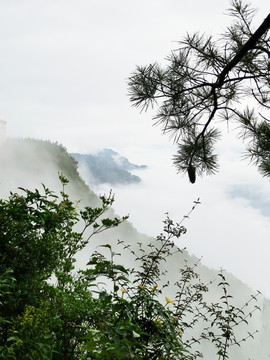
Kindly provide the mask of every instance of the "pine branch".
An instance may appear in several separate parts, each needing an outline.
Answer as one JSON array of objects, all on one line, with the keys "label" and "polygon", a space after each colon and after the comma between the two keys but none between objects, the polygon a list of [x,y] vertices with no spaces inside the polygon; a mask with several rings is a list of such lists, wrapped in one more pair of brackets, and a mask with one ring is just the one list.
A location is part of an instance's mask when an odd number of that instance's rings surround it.
[{"label": "pine branch", "polygon": [[269,30],[270,26],[270,14],[269,14],[260,26],[255,32],[243,46],[230,62],[227,64],[220,74],[218,78],[218,80],[215,85],[218,88],[222,87],[222,86],[224,82],[225,78],[228,74],[250,50],[255,48],[256,44],[261,37]]}]

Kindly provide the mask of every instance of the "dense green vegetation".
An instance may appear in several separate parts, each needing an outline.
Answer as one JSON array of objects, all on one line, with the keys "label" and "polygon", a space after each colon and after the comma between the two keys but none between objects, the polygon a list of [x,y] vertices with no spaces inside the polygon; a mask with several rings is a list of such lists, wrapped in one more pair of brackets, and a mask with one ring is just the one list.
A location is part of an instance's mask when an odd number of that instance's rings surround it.
[{"label": "dense green vegetation", "polygon": [[[82,359],[195,359],[200,355],[200,351],[193,351],[193,345],[197,342],[210,340],[216,347],[219,359],[226,359],[231,345],[241,343],[244,339],[238,339],[234,327],[244,323],[256,307],[248,315],[244,314],[245,303],[241,309],[231,305],[227,282],[222,271],[219,275],[222,302],[206,303],[204,296],[209,286],[203,283],[193,267],[186,265],[179,269],[179,278],[176,284],[172,284],[168,281],[165,266],[168,259],[177,253],[181,256],[181,251],[175,247],[173,239],[182,236],[187,230],[180,224],[174,224],[168,216],[164,222],[164,231],[154,242],[146,244],[139,243],[137,249],[120,241],[115,249],[109,242],[103,244],[90,255],[83,269],[76,268],[76,255],[85,248],[93,236],[121,225],[126,218],[108,218],[104,216],[113,203],[113,195],[101,196],[99,206],[80,207],[80,201],[71,201],[65,189],[69,181],[61,174],[62,190],[58,196],[43,185],[43,191],[20,189],[20,193],[11,193],[9,199],[0,201],[0,231],[1,235],[0,282],[0,359],[54,359],[59,360]],[[182,341],[182,334],[196,326],[200,321],[204,324],[198,339],[193,336]],[[133,259],[131,267],[124,266],[119,259],[119,248],[122,255],[128,253]],[[172,300],[166,295],[170,286],[175,287],[175,295]]]}]

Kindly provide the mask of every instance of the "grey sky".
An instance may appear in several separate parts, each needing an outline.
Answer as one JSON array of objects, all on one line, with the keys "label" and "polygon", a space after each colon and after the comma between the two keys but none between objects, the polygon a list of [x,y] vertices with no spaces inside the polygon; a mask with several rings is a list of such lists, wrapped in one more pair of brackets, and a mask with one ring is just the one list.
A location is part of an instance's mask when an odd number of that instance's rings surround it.
[{"label": "grey sky", "polygon": [[[94,130],[97,135],[94,140],[99,144],[104,138],[114,145],[115,139],[124,137],[129,142],[128,128],[133,127],[131,141],[136,136],[139,142],[142,125],[138,125],[138,113],[131,110],[126,93],[126,79],[137,64],[142,64],[154,61],[162,61],[172,48],[177,47],[177,42],[186,31],[194,31],[198,29],[210,30],[224,24],[224,29],[227,19],[221,14],[228,6],[227,1],[208,1],[203,4],[199,1],[193,2],[155,0],[134,2],[121,0],[116,2],[88,0],[72,1],[55,0],[39,1],[21,1],[14,2],[0,1],[0,23],[2,53],[0,64],[2,69],[1,78],[1,91],[0,116],[8,120],[10,136],[26,136],[49,137],[64,143],[73,151],[77,151],[78,143],[85,146],[86,152],[89,145],[88,134]],[[200,15],[204,12],[211,17],[211,26],[208,19]],[[104,126],[109,130],[101,136]]]},{"label": "grey sky", "polygon": [[[7,134],[11,137],[32,137],[61,142],[70,152],[90,152],[99,150],[104,147],[113,148],[132,162],[149,165],[149,169],[139,175],[144,179],[143,185],[116,189],[116,207],[119,212],[130,213],[132,222],[141,230],[153,235],[161,232],[161,221],[168,210],[174,218],[179,219],[190,209],[193,200],[201,196],[202,204],[187,223],[188,233],[183,245],[197,256],[203,255],[205,262],[211,266],[226,268],[254,287],[261,289],[270,296],[268,255],[270,250],[269,237],[269,219],[241,196],[228,196],[234,186],[259,187],[261,195],[269,199],[269,182],[258,174],[255,169],[240,161],[241,144],[233,140],[233,134],[226,134],[219,148],[221,155],[221,173],[214,177],[200,180],[192,187],[184,177],[177,175],[171,165],[173,147],[157,128],[152,128],[151,113],[143,114],[131,107],[127,94],[126,80],[136,66],[156,61],[162,63],[171,50],[177,48],[177,42],[188,32],[201,31],[222,33],[231,19],[224,14],[230,3],[226,0],[185,1],[177,0],[116,0],[27,0],[10,1],[0,0],[0,37],[1,45],[0,68],[0,118],[7,120]],[[255,5],[259,10],[257,14],[258,25],[268,13],[268,0],[257,0]]]}]

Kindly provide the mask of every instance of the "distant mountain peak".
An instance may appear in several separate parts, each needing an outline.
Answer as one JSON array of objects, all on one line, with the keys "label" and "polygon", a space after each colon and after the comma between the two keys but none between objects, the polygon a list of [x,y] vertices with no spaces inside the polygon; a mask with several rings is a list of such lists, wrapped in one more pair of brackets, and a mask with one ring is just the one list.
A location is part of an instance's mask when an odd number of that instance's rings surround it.
[{"label": "distant mountain peak", "polygon": [[95,154],[83,154],[73,153],[71,154],[79,164],[79,170],[83,171],[87,182],[91,185],[92,184],[97,184],[108,183],[113,185],[117,184],[121,184],[126,185],[133,183],[137,183],[141,181],[141,179],[139,176],[131,174],[130,171],[140,169],[145,169],[147,165],[137,165],[129,162],[129,160],[110,148],[105,148]]}]

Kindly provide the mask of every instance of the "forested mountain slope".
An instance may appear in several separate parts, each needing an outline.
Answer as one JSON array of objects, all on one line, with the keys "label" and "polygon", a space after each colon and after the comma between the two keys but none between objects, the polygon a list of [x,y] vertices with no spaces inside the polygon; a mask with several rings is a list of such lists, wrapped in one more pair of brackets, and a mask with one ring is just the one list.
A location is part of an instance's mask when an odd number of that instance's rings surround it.
[{"label": "forested mountain slope", "polygon": [[[7,198],[9,191],[16,192],[18,187],[28,188],[33,191],[35,188],[42,189],[42,183],[51,189],[57,192],[61,191],[61,185],[58,178],[58,173],[63,173],[70,181],[67,190],[73,200],[82,199],[82,205],[96,206],[99,202],[97,195],[91,191],[78,174],[77,163],[72,156],[68,154],[63,146],[46,141],[30,139],[24,140],[14,139],[8,141],[1,146],[0,163],[0,182],[1,188],[0,193],[2,198]],[[123,242],[125,246],[130,245],[133,251],[138,252],[141,246],[147,250],[150,242],[155,243],[155,239],[151,238],[139,233],[127,220],[114,230],[110,230],[93,237],[88,245],[78,256],[78,267],[83,268],[87,262],[91,253],[96,249],[98,245],[109,243],[120,254],[118,258],[119,263],[132,267],[137,267],[132,254],[128,253],[119,242]],[[235,346],[231,359],[258,359],[262,360],[267,359],[270,354],[270,347],[269,343],[270,335],[270,301],[261,298],[258,304],[262,309],[248,319],[250,325],[245,329],[240,328],[241,336],[245,338],[246,330],[252,334],[256,329],[260,332],[255,335],[255,340],[250,339],[240,347]],[[221,292],[217,285],[218,281],[217,271],[208,268],[198,263],[198,259],[189,255],[184,249],[182,253],[175,253],[169,262],[163,264],[164,268],[168,271],[165,277],[164,283],[169,282],[171,286],[166,287],[168,298],[174,299],[175,293],[174,283],[179,279],[180,274],[179,270],[187,264],[195,269],[200,275],[204,283],[209,283],[209,290],[206,294],[206,298],[210,303],[220,301]],[[250,288],[230,274],[226,274],[226,279],[230,285],[229,290],[233,298],[234,306],[241,306],[247,302],[251,293]],[[205,354],[205,359],[216,359],[215,351],[211,344],[197,344],[198,349]],[[160,229],[156,229],[158,234],[162,231],[162,223]],[[201,329],[196,329],[194,335],[198,334]],[[115,216],[112,209],[110,215]],[[122,216],[127,214],[119,214]]]}]

